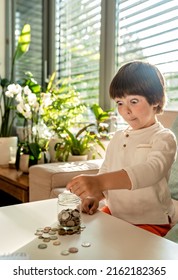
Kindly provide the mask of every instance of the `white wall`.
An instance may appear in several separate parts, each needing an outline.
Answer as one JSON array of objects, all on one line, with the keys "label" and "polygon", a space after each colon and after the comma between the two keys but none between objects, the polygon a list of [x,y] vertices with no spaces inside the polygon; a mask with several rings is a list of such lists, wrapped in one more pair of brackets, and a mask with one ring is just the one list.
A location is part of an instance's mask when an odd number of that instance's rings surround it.
[{"label": "white wall", "polygon": [[7,0],[0,0],[0,75],[3,79],[5,76],[5,1]]}]

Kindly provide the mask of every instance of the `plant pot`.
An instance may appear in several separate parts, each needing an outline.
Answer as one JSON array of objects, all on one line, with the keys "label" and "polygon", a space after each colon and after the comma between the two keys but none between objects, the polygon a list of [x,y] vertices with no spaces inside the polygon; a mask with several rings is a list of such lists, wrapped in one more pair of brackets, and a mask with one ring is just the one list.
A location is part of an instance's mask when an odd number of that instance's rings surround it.
[{"label": "plant pot", "polygon": [[11,137],[0,137],[0,165],[4,166],[8,166],[9,165],[10,155],[10,147],[16,147],[17,149],[17,144],[18,140],[17,136],[13,136]]},{"label": "plant pot", "polygon": [[68,160],[68,162],[79,161],[86,161],[88,159],[88,155],[69,155]]},{"label": "plant pot", "polygon": [[50,162],[58,162],[58,159],[56,157],[56,152],[54,148],[56,143],[60,142],[59,141],[59,139],[57,138],[51,138],[49,142],[49,150],[50,158]]},{"label": "plant pot", "polygon": [[19,170],[23,172],[24,173],[29,173],[29,155],[27,154],[24,154],[20,155]]}]

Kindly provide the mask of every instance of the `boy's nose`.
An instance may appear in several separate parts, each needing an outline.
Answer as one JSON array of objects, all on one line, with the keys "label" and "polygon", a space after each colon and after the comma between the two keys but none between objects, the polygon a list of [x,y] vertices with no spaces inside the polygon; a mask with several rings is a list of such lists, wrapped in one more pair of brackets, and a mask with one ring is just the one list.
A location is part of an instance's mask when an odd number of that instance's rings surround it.
[{"label": "boy's nose", "polygon": [[131,110],[129,106],[125,106],[125,112],[126,114],[130,114],[131,112]]}]

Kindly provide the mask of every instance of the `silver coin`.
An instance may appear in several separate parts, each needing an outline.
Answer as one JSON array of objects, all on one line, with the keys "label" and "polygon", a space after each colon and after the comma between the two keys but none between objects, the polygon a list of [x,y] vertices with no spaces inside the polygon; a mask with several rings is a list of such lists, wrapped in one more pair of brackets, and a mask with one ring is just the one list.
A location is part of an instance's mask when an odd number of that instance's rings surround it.
[{"label": "silver coin", "polygon": [[51,230],[50,232],[49,230],[49,235],[55,235],[56,233],[56,232]]},{"label": "silver coin", "polygon": [[50,238],[50,235],[47,233],[43,233],[42,236],[44,238]]},{"label": "silver coin", "polygon": [[43,228],[39,228],[35,231],[40,232],[38,231],[43,232]]},{"label": "silver coin", "polygon": [[35,235],[40,236],[42,236],[43,232],[37,231],[35,234]]},{"label": "silver coin", "polygon": [[58,237],[55,235],[51,236],[50,235],[50,240],[56,240]]},{"label": "silver coin", "polygon": [[47,244],[41,243],[43,244],[39,244],[38,247],[39,249],[43,249],[47,248]]},{"label": "silver coin", "polygon": [[80,245],[82,245],[82,247],[90,247],[91,245],[92,244],[88,242],[84,242]]},{"label": "silver coin", "polygon": [[86,227],[86,225],[82,224],[80,226],[81,229],[85,229]]},{"label": "silver coin", "polygon": [[67,250],[63,250],[61,253],[61,255],[69,255],[69,251]]}]

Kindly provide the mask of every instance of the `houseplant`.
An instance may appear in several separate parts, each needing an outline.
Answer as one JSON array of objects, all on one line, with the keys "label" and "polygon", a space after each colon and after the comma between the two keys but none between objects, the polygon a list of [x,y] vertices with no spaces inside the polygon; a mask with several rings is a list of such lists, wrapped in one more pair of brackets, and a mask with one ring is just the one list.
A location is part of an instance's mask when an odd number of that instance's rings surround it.
[{"label": "houseplant", "polygon": [[101,138],[102,137],[107,137],[109,130],[109,123],[108,123],[110,119],[111,113],[111,112],[113,112],[112,108],[111,110],[104,111],[99,105],[99,104],[94,103],[90,108],[94,115],[96,122],[97,130]]},{"label": "houseplant", "polygon": [[90,152],[92,153],[92,157],[95,158],[96,154],[98,154],[97,147],[96,149],[96,144],[98,144],[104,151],[105,147],[100,141],[97,135],[88,130],[90,126],[95,126],[95,124],[88,124],[82,128],[76,133],[74,133],[68,130],[68,129],[64,127],[62,131],[66,133],[61,134],[60,141],[55,145],[56,155],[57,159],[60,161],[68,161],[70,155],[77,156],[82,155],[86,155]]},{"label": "houseplant", "polygon": [[80,122],[83,117],[83,113],[86,109],[86,105],[81,101],[79,92],[77,91],[75,87],[71,85],[71,78],[65,78],[57,80],[55,71],[51,76],[51,77],[46,89],[46,92],[50,92],[52,101],[50,105],[44,109],[43,118],[44,122],[49,129],[55,137],[59,137],[64,127],[71,129],[75,125]]},{"label": "houseplant", "polygon": [[11,84],[7,87],[6,96],[15,100],[16,104],[16,112],[18,117],[23,121],[24,125],[23,129],[24,133],[23,141],[20,142],[17,152],[17,157],[16,164],[17,170],[20,165],[20,161],[22,157],[27,159],[28,166],[32,165],[37,163],[41,155],[41,152],[44,151],[47,142],[41,140],[39,133],[39,126],[43,112],[44,108],[48,106],[51,102],[50,93],[45,93],[41,92],[41,87],[33,78],[32,74],[28,73],[27,78],[23,82],[23,87],[19,84]]},{"label": "houseplant", "polygon": [[[78,127],[83,117],[83,113],[85,112],[86,108],[85,104],[81,101],[79,92],[77,91],[75,87],[71,85],[72,79],[70,78],[64,78],[57,80],[55,71],[51,76],[49,82],[47,86],[46,91],[51,93],[51,99],[52,101],[50,105],[44,109],[43,120],[45,124],[48,128],[52,136],[49,142],[49,150],[50,154],[51,162],[57,161],[56,157],[55,144],[61,141],[61,134],[66,133],[63,129],[64,127],[70,130],[74,127]],[[78,76],[77,80],[81,78]]]}]

